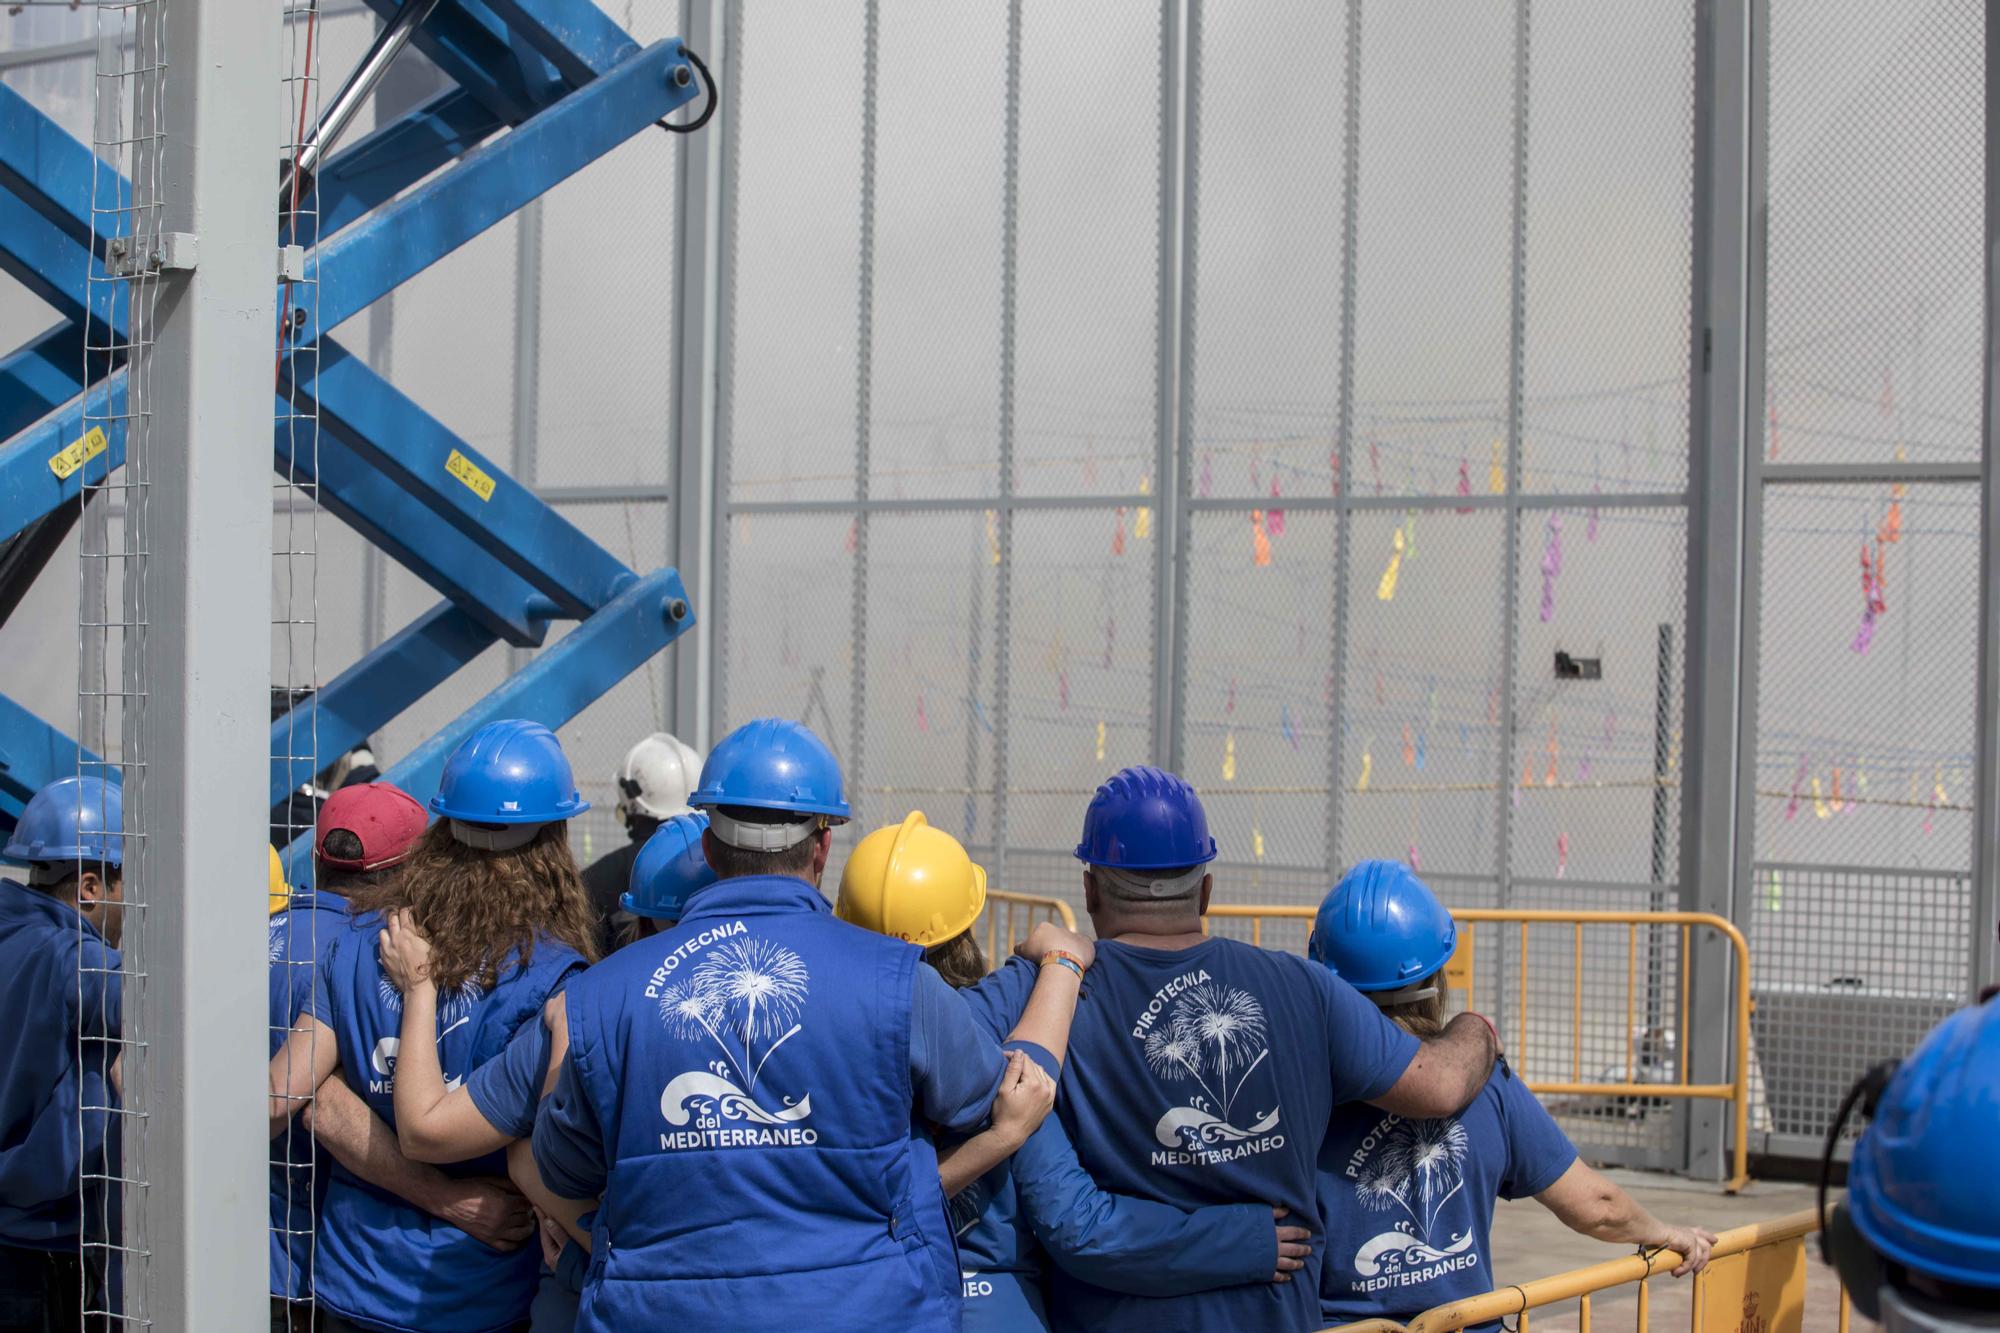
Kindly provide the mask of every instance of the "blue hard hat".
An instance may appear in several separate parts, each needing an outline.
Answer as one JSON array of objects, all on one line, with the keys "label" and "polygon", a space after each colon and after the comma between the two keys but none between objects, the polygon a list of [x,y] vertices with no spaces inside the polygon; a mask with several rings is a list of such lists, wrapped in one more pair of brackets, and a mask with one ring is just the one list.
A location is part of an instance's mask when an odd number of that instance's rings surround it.
[{"label": "blue hard hat", "polygon": [[436,795],[429,802],[429,810],[438,815],[470,823],[499,824],[549,823],[568,819],[590,808],[576,790],[571,767],[555,735],[543,725],[520,718],[488,722],[468,736],[447,759]]},{"label": "blue hard hat", "polygon": [[716,745],[703,765],[699,784],[687,799],[693,807],[734,806],[821,815],[841,821],[851,817],[838,761],[826,744],[801,722],[766,717],[743,724]]},{"label": "blue hard hat", "polygon": [[1353,866],[1328,893],[1319,908],[1308,944],[1309,958],[1329,968],[1356,989],[1365,992],[1395,990],[1421,981],[1442,968],[1456,950],[1456,922],[1436,896],[1403,862],[1372,859]]},{"label": "blue hard hat", "polygon": [[2000,1290],[2000,1158],[1992,1150],[2000,1124],[2000,999],[1946,1017],[1895,1071],[1871,1123],[1853,1150],[1846,1207],[1862,1237],[1884,1258],[1942,1282]]},{"label": "blue hard hat", "polygon": [[628,891],[620,897],[621,906],[632,915],[658,920],[678,921],[692,895],[718,880],[718,875],[707,863],[702,848],[702,835],[709,825],[708,817],[698,812],[674,816],[664,821],[643,845],[633,861]]},{"label": "blue hard hat", "polygon": [[1096,790],[1085,813],[1082,839],[1074,855],[1088,864],[1135,870],[1177,869],[1207,862],[1217,857],[1217,846],[1209,832],[1205,812],[1193,788],[1180,776],[1151,766],[1134,766],[1115,773]]},{"label": "blue hard hat", "polygon": [[123,865],[122,800],[121,787],[97,776],[70,776],[53,781],[39,790],[25,806],[13,834],[0,856],[12,861],[34,863],[77,861]]}]

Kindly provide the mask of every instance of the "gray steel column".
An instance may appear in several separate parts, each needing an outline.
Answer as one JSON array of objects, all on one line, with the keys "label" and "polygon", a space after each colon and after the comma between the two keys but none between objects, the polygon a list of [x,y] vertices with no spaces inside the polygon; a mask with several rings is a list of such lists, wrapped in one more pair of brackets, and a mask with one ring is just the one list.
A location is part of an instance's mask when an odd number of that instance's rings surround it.
[{"label": "gray steel column", "polygon": [[[669,441],[671,553],[695,608],[695,623],[665,657],[666,712],[672,732],[705,754],[710,742],[709,716],[710,656],[713,650],[711,561],[706,557],[717,537],[712,497],[716,431],[720,179],[724,155],[715,137],[726,131],[720,117],[701,132],[677,136],[677,262],[672,370],[673,391]],[[685,45],[704,58],[719,81],[731,81],[734,52],[722,46],[722,0],[685,0],[681,28]]]},{"label": "gray steel column", "polygon": [[129,887],[147,905],[147,1030],[125,1034],[146,1042],[144,1099],[133,1103],[146,1116],[150,1187],[130,1193],[127,1225],[152,1251],[146,1312],[155,1327],[170,1330],[250,1330],[267,1324],[267,1187],[265,922],[242,895],[265,875],[272,547],[270,380],[257,371],[271,362],[275,323],[276,197],[271,185],[272,107],[281,69],[280,17],[274,9],[248,19],[231,0],[165,0],[163,230],[198,234],[199,267],[162,278],[150,370],[149,553],[143,638],[143,879]]},{"label": "gray steel column", "polygon": [[867,671],[866,624],[870,516],[865,507],[870,488],[870,449],[872,418],[872,306],[873,302],[879,72],[880,0],[866,0],[865,19],[860,198],[856,372],[855,547],[853,558],[851,617],[850,733],[844,758],[845,778],[855,820],[862,823],[862,779],[865,736]]},{"label": "gray steel column", "polygon": [[1354,420],[1354,376],[1361,112],[1362,0],[1348,0],[1344,92],[1341,312],[1338,351],[1338,460],[1334,483],[1339,502],[1334,512],[1336,527],[1332,595],[1328,780],[1326,838],[1326,871],[1330,879],[1341,873],[1340,841],[1344,774],[1344,739],[1338,722],[1345,710],[1346,683],[1348,592],[1351,558],[1349,491]]},{"label": "gray steel column", "polygon": [[1187,610],[1187,469],[1180,464],[1190,444],[1193,363],[1194,297],[1197,253],[1200,0],[1162,0],[1156,433],[1153,709],[1150,752],[1154,761],[1174,771],[1182,770]]},{"label": "gray steel column", "polygon": [[[991,813],[994,850],[993,873],[999,887],[1008,885],[1006,866],[1009,835],[1009,770],[1011,619],[1015,470],[1016,351],[1019,244],[1019,187],[1023,0],[1009,0],[1006,66],[1006,102],[1003,159],[1003,214],[998,439],[999,465],[998,551],[994,630],[994,789]],[[968,710],[968,734],[977,736]],[[975,673],[969,683],[976,691],[979,683]]]},{"label": "gray steel column", "polygon": [[[1688,512],[1686,677],[1679,870],[1679,908],[1733,916],[1735,886],[1749,874],[1754,791],[1744,767],[1755,763],[1753,633],[1757,592],[1749,537],[1760,500],[1752,421],[1763,377],[1761,272],[1763,130],[1760,0],[1700,0],[1696,28],[1690,431]],[[1726,1082],[1729,1051],[1728,949],[1713,941],[1698,945],[1691,964],[1690,1078]],[[1725,1176],[1725,1106],[1695,1101],[1679,1112],[1686,1127],[1684,1170],[1711,1180]]]},{"label": "gray steel column", "polygon": [[704,667],[709,684],[707,702],[698,721],[711,741],[719,736],[727,716],[727,623],[729,558],[732,540],[730,498],[731,448],[733,428],[733,365],[736,285],[738,193],[740,177],[742,85],[747,67],[742,0],[723,0],[723,52],[730,70],[723,76],[716,128],[721,137],[715,237],[714,370],[713,454],[707,500],[711,523],[709,554],[711,558],[706,601],[696,601],[696,616],[706,628]]},{"label": "gray steel column", "polygon": [[2000,863],[2000,535],[1994,531],[2000,516],[2000,469],[1995,466],[1996,427],[2000,417],[2000,341],[1995,338],[1995,319],[2000,313],[2000,172],[1996,172],[1996,151],[2000,151],[2000,55],[1996,55],[1995,35],[1989,30],[1986,45],[1985,260],[1984,355],[1978,659],[1976,718],[1977,755],[1974,788],[1974,839],[1971,862],[1972,912],[1971,986],[1975,989],[2000,979]]},{"label": "gray steel column", "polygon": [[[1506,489],[1504,517],[1503,566],[1505,573],[1502,676],[1500,691],[1503,727],[1501,737],[1496,830],[1496,906],[1504,908],[1511,904],[1513,875],[1511,862],[1518,728],[1517,687],[1518,623],[1520,611],[1520,566],[1523,408],[1527,176],[1531,0],[1517,0],[1514,75],[1511,266],[1506,438]],[[1506,994],[1507,949],[1496,952],[1497,994]]]},{"label": "gray steel column", "polygon": [[[539,365],[541,310],[541,274],[543,235],[543,201],[535,198],[516,214],[515,319],[510,471],[517,482],[531,489],[535,487],[539,399]],[[508,649],[510,671],[519,671],[533,658],[534,649],[515,646]]]}]

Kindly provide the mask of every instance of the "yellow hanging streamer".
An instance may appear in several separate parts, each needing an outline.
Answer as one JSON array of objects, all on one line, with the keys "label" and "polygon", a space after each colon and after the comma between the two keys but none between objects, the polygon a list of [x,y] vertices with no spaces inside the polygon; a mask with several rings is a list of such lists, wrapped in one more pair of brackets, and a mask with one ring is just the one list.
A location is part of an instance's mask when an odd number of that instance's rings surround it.
[{"label": "yellow hanging streamer", "polygon": [[1378,599],[1385,602],[1393,601],[1396,591],[1405,545],[1404,531],[1399,527],[1394,534],[1394,551],[1391,559],[1381,578],[1377,592]]},{"label": "yellow hanging streamer", "polygon": [[1489,491],[1494,494],[1503,494],[1506,490],[1506,480],[1502,457],[1503,453],[1503,442],[1497,439],[1492,443],[1492,452],[1489,470]]},{"label": "yellow hanging streamer", "polygon": [[1253,539],[1253,560],[1256,567],[1268,567],[1271,563],[1271,548],[1266,530],[1263,511],[1259,509],[1252,511]]},{"label": "yellow hanging streamer", "polygon": [[[1152,513],[1151,506],[1142,506],[1137,507],[1134,528],[1134,538],[1143,541],[1149,537],[1152,523]],[[1150,475],[1140,482],[1139,491],[1140,495],[1151,495]]]},{"label": "yellow hanging streamer", "polygon": [[1106,724],[1102,719],[1096,723],[1095,746],[1095,757],[1097,762],[1103,762],[1105,758],[1106,730]]},{"label": "yellow hanging streamer", "polygon": [[1264,858],[1265,852],[1263,836],[1259,827],[1253,825],[1253,856],[1255,860],[1260,861]]},{"label": "yellow hanging streamer", "polygon": [[1356,785],[1356,792],[1366,791],[1369,789],[1372,773],[1372,755],[1365,745],[1362,757],[1362,769]]},{"label": "yellow hanging streamer", "polygon": [[1225,751],[1222,766],[1222,777],[1225,782],[1233,782],[1236,777],[1236,757],[1233,730],[1226,735],[1225,742]]},{"label": "yellow hanging streamer", "polygon": [[990,564],[997,567],[1001,562],[1001,546],[999,540],[997,510],[987,509],[985,515],[986,536],[989,546]]},{"label": "yellow hanging streamer", "polygon": [[1811,783],[1811,788],[1816,818],[1824,820],[1830,818],[1832,813],[1823,795],[1822,784],[1818,776],[1813,776]]},{"label": "yellow hanging streamer", "polygon": [[1942,780],[1942,772],[1940,768],[1934,771],[1934,786],[1933,795],[1936,802],[1940,806],[1948,804],[1950,799]]}]

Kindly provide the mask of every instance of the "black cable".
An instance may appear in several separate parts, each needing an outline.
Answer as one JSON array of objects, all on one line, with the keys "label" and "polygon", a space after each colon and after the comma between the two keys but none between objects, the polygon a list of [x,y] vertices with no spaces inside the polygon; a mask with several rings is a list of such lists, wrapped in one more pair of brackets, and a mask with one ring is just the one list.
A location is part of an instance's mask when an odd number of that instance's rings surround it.
[{"label": "black cable", "polygon": [[707,66],[692,50],[683,47],[683,54],[699,74],[707,91],[707,101],[701,113],[691,121],[677,126],[663,119],[655,123],[669,133],[682,134],[693,133],[707,124],[716,110],[719,98],[718,88]]},{"label": "black cable", "polygon": [[1857,1078],[1844,1097],[1828,1130],[1823,1149],[1817,1195],[1817,1212],[1822,1238],[1827,1234],[1827,1204],[1833,1160],[1847,1121],[1858,1103],[1866,1099],[1862,1114],[1872,1120],[1875,1107],[1897,1065],[1896,1061],[1883,1061],[1873,1066]]}]

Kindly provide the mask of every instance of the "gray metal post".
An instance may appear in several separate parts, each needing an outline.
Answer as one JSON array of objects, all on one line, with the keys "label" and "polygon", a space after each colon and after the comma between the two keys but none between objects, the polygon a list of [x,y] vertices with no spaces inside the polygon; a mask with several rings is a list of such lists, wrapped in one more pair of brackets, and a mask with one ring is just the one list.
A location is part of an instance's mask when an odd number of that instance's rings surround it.
[{"label": "gray metal post", "polygon": [[[1742,632],[1756,612],[1752,537],[1759,503],[1750,419],[1763,376],[1761,301],[1763,115],[1760,0],[1702,0],[1697,9],[1690,379],[1693,386],[1689,454],[1686,677],[1679,870],[1679,908],[1732,916],[1739,877],[1748,877],[1754,783],[1743,781],[1743,766],[1754,761],[1754,637]],[[1728,953],[1719,940],[1698,943],[1691,967],[1689,1076],[1697,1081],[1725,1081],[1729,1051]],[[1681,1112],[1686,1129],[1684,1168],[1710,1180],[1725,1175],[1725,1117],[1720,1103],[1695,1102]]]},{"label": "gray metal post", "polygon": [[2000,425],[2000,340],[1995,337],[1995,320],[2000,314],[2000,170],[1996,170],[1996,152],[2000,152],[2000,58],[1990,32],[1986,47],[1985,252],[1984,352],[1979,607],[1974,804],[1975,826],[1971,861],[1972,915],[1971,987],[1975,989],[2000,979],[2000,795],[2000,536],[1994,529],[2000,518],[2000,470],[1995,464],[1996,427]]},{"label": "gray metal post", "polygon": [[[998,553],[994,623],[995,687],[992,820],[994,877],[1002,888],[1009,884],[1006,867],[1009,838],[1009,774],[1011,618],[1014,528],[1017,301],[1018,295],[1020,133],[1023,0],[1009,0],[1003,171],[1003,215],[998,434],[999,504],[997,519]],[[977,735],[968,716],[968,734]],[[969,684],[976,691],[979,683],[975,675]]]},{"label": "gray metal post", "polygon": [[[543,200],[535,199],[516,214],[515,318],[510,471],[517,482],[531,489],[535,486],[539,399],[539,367],[541,308],[541,275],[543,236]],[[509,647],[510,670],[519,671],[533,658],[533,648]]]},{"label": "gray metal post", "polygon": [[150,549],[143,648],[144,882],[130,886],[148,907],[148,1029],[125,1034],[145,1041],[150,1188],[127,1196],[143,1215],[141,1237],[151,1250],[148,1316],[166,1330],[250,1330],[268,1322],[265,1195],[267,1182],[265,922],[242,895],[265,875],[272,520],[269,476],[272,386],[256,369],[271,363],[275,322],[276,212],[268,115],[281,69],[278,13],[248,18],[229,0],[165,0],[163,230],[198,236],[199,267],[162,278],[151,370]]},{"label": "gray metal post", "polygon": [[[678,220],[673,369],[673,408],[669,441],[672,557],[695,606],[696,623],[666,657],[666,714],[673,732],[704,753],[710,744],[709,693],[714,642],[709,552],[717,537],[712,482],[716,441],[716,375],[720,192],[719,183],[724,155],[715,136],[725,132],[718,107],[718,120],[693,135],[674,136],[678,144],[676,216]],[[685,44],[704,58],[719,81],[731,80],[734,53],[720,42],[724,26],[720,0],[686,0],[681,28]]]},{"label": "gray metal post", "polygon": [[[1505,586],[1500,698],[1502,724],[1496,826],[1496,907],[1511,905],[1515,766],[1518,738],[1517,683],[1522,465],[1527,176],[1531,0],[1517,0],[1514,78],[1509,370],[1507,394],[1506,467],[1503,555]],[[1496,995],[1506,994],[1506,949],[1496,951]]]},{"label": "gray metal post", "polygon": [[1154,674],[1151,754],[1155,762],[1177,772],[1182,768],[1187,614],[1187,469],[1179,464],[1190,444],[1193,361],[1193,330],[1197,256],[1200,0],[1161,0],[1160,183],[1155,464]]},{"label": "gray metal post", "polygon": [[1328,711],[1328,762],[1326,844],[1326,874],[1332,879],[1342,870],[1340,845],[1344,770],[1344,742],[1338,721],[1344,715],[1346,687],[1348,584],[1351,560],[1351,510],[1347,507],[1354,436],[1354,375],[1360,149],[1362,0],[1348,0],[1343,121],[1343,180],[1341,304],[1338,358],[1338,452],[1334,485],[1340,502],[1335,511],[1335,556],[1332,582],[1331,701]]},{"label": "gray metal post", "polygon": [[723,49],[730,72],[721,78],[721,97],[716,126],[721,137],[714,248],[715,266],[713,453],[707,497],[711,533],[706,601],[696,603],[696,615],[706,625],[705,670],[709,686],[700,721],[711,741],[719,735],[727,713],[727,613],[731,523],[730,488],[733,399],[734,312],[736,285],[738,192],[740,179],[742,86],[747,66],[742,0],[723,0]]},{"label": "gray metal post", "polygon": [[[853,557],[851,619],[850,733],[844,758],[845,776],[855,820],[862,823],[863,777],[867,684],[866,620],[868,590],[870,451],[872,420],[872,333],[878,116],[880,0],[866,0],[865,15],[860,201],[859,277],[856,367],[855,549]],[[830,737],[838,752],[841,742]]]}]

